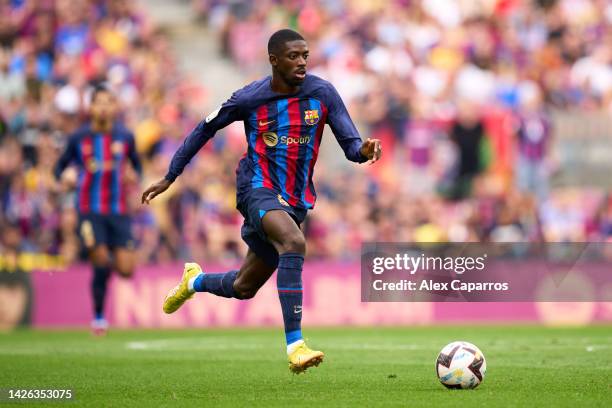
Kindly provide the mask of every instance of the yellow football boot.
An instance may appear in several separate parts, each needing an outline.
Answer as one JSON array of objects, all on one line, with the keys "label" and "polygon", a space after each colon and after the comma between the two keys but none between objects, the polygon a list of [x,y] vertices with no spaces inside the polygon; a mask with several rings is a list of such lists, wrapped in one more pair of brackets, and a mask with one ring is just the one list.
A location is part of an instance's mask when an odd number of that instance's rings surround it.
[{"label": "yellow football boot", "polygon": [[306,346],[306,344],[302,342],[288,357],[289,363],[289,368],[294,374],[299,374],[305,371],[309,368],[314,366],[318,366],[323,361],[324,353],[320,351],[312,350]]},{"label": "yellow football boot", "polygon": [[164,300],[163,309],[165,313],[170,314],[176,311],[182,306],[184,302],[191,298],[195,292],[191,292],[188,288],[188,283],[190,279],[195,277],[203,271],[197,263],[185,263],[184,270],[181,280],[174,288],[169,291]]}]

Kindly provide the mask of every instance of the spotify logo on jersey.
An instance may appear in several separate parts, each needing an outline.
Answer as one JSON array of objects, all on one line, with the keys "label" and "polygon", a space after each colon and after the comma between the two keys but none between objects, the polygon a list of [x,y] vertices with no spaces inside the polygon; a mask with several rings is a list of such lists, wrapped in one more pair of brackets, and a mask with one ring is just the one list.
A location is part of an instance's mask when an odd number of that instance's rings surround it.
[{"label": "spotify logo on jersey", "polygon": [[275,147],[279,143],[286,145],[298,144],[300,145],[305,144],[309,144],[311,140],[311,136],[306,136],[294,137],[282,136],[279,141],[278,135],[273,132],[265,132],[261,134],[265,144],[269,147]]},{"label": "spotify logo on jersey", "polygon": [[276,133],[272,132],[264,132],[262,135],[264,142],[267,146],[272,147],[276,146],[278,143],[278,137]]}]

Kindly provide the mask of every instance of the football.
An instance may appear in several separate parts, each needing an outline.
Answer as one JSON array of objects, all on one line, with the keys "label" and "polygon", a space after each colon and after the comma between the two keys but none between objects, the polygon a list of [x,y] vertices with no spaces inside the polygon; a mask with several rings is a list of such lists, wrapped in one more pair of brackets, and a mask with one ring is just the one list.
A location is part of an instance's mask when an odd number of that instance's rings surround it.
[{"label": "football", "polygon": [[438,355],[436,362],[436,372],[440,381],[445,387],[453,389],[471,389],[475,388],[483,382],[486,371],[486,361],[484,356],[480,349],[473,344],[463,341],[455,341],[445,346]]}]

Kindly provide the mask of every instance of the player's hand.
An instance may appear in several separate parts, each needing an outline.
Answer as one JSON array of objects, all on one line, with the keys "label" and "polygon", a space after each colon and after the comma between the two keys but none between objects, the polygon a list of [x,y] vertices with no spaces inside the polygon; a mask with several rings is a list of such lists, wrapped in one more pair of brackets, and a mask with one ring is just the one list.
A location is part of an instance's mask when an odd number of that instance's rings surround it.
[{"label": "player's hand", "polygon": [[372,164],[379,160],[382,154],[382,150],[381,143],[379,139],[372,139],[368,138],[362,145],[360,150],[362,155],[368,158],[368,163]]},{"label": "player's hand", "polygon": [[150,186],[143,192],[141,202],[143,204],[149,204],[150,200],[151,200],[168,189],[172,182],[163,178]]},{"label": "player's hand", "polygon": [[48,188],[50,193],[55,194],[60,194],[64,192],[64,187],[62,183],[54,178],[50,181]]},{"label": "player's hand", "polygon": [[64,191],[64,192],[76,189],[78,182],[78,171],[74,168],[70,168],[63,172],[60,182]]}]

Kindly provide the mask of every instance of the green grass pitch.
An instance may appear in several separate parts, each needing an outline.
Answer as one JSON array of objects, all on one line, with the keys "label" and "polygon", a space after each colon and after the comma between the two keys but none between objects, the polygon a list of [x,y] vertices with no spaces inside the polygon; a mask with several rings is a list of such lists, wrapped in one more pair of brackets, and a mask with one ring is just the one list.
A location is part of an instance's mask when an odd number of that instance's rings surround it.
[{"label": "green grass pitch", "polygon": [[[106,338],[93,338],[85,331],[21,331],[0,335],[0,387],[34,388],[39,387],[74,388],[76,403],[44,403],[44,406],[250,406],[270,407],[275,406],[346,406],[355,407],[396,406],[559,406],[576,407],[612,406],[612,326],[596,326],[585,328],[546,328],[531,326],[444,326],[438,327],[305,329],[310,346],[326,352],[325,363],[301,375],[289,373],[284,353],[284,341],[281,329],[169,330],[111,331]],[[487,359],[488,370],[483,384],[475,390],[447,390],[439,384],[435,374],[434,361],[440,349],[452,340],[467,340],[479,346]]]}]

